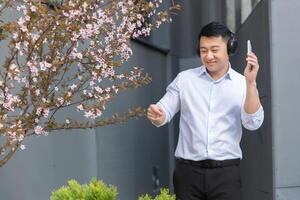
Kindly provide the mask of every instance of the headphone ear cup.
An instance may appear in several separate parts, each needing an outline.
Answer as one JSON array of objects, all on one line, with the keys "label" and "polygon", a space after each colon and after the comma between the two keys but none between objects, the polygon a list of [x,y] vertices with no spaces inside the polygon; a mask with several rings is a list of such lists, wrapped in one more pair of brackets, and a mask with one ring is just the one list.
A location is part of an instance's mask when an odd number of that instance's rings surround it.
[{"label": "headphone ear cup", "polygon": [[227,51],[229,56],[231,56],[235,54],[238,44],[237,40],[234,36],[233,34],[229,39],[227,43]]}]

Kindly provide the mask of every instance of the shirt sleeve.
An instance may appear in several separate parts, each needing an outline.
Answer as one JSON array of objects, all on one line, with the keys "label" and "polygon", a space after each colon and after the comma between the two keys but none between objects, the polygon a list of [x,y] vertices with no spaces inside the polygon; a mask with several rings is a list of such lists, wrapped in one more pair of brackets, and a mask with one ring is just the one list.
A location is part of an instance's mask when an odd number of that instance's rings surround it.
[{"label": "shirt sleeve", "polygon": [[251,114],[246,113],[246,112],[243,105],[241,115],[242,123],[245,128],[252,131],[255,130],[257,130],[262,124],[264,120],[264,110],[262,106],[260,106],[258,110],[255,113]]},{"label": "shirt sleeve", "polygon": [[179,80],[179,76],[180,74],[177,75],[177,76],[169,86],[167,87],[165,95],[157,102],[157,105],[161,107],[164,112],[166,116],[165,121],[161,124],[159,125],[155,125],[158,127],[162,126],[168,122],[170,122],[174,115],[179,111],[180,105],[180,97]]}]

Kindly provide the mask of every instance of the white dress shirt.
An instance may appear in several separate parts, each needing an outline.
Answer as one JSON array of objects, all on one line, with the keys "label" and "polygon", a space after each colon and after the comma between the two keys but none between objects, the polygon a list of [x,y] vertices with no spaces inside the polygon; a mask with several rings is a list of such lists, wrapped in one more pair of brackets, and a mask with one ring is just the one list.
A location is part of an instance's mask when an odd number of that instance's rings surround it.
[{"label": "white dress shirt", "polygon": [[175,157],[198,161],[207,159],[220,160],[242,158],[242,152],[240,147],[240,143],[242,135],[242,124],[246,129],[255,130],[259,128],[263,122],[264,116],[262,105],[255,114],[247,114],[244,110],[244,104],[246,93],[246,82],[245,77],[234,70],[230,66],[228,71],[223,77],[218,80],[213,80],[207,72],[205,66],[200,67],[184,71],[178,74],[171,84],[167,88],[167,92],[157,104],[163,109],[166,115],[166,119],[163,125],[171,120],[176,113],[180,110],[180,114],[179,135],[177,147],[175,153]]}]

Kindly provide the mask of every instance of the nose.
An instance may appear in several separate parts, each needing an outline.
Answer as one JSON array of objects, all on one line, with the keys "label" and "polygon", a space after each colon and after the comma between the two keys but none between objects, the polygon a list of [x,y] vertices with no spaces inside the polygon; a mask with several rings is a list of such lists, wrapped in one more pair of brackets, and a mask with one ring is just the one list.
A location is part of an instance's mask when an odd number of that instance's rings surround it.
[{"label": "nose", "polygon": [[206,59],[208,59],[209,60],[214,58],[212,57],[214,57],[212,52],[210,51],[208,51],[206,55]]}]

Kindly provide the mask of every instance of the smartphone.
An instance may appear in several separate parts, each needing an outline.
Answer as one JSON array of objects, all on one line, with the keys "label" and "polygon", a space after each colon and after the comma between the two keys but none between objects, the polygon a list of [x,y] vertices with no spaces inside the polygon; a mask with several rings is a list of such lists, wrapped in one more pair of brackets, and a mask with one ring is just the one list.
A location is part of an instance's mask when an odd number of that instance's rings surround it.
[{"label": "smartphone", "polygon": [[[251,51],[252,53],[252,46],[250,40],[247,40],[247,56]],[[250,66],[250,70],[252,70],[253,66]]]},{"label": "smartphone", "polygon": [[252,49],[251,42],[250,40],[247,40],[247,53],[248,55],[251,51],[252,53]]}]

